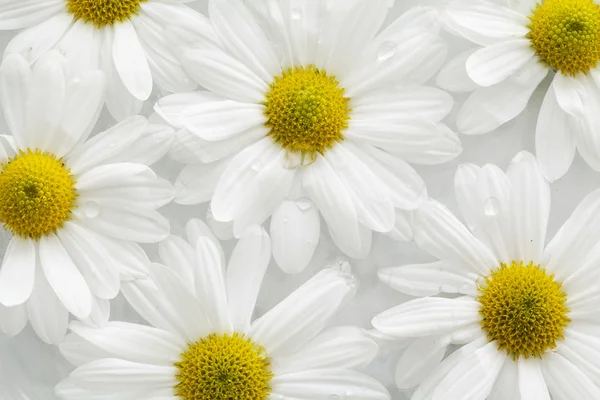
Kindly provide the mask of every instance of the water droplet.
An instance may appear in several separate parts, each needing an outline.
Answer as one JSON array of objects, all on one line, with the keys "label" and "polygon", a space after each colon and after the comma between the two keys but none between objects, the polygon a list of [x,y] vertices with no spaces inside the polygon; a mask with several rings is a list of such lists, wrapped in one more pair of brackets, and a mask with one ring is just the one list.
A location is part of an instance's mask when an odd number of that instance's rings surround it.
[{"label": "water droplet", "polygon": [[311,209],[312,207],[312,202],[311,202],[308,200],[298,200],[296,203],[297,207],[302,211],[307,211]]},{"label": "water droplet", "polygon": [[294,20],[298,21],[299,20],[302,18],[302,11],[298,9],[293,9],[291,12],[291,19]]},{"label": "water droplet", "polygon": [[254,160],[256,161],[252,162],[251,167],[254,171],[259,171],[262,167],[262,163],[258,160]]},{"label": "water droplet", "polygon": [[329,399],[333,400],[337,400],[341,399],[340,395],[336,394],[331,394],[330,396],[329,394]]},{"label": "water droplet", "polygon": [[491,217],[495,216],[499,213],[500,209],[500,203],[498,199],[494,197],[490,197],[485,201],[484,206],[484,214],[487,216]]},{"label": "water droplet", "polygon": [[287,218],[283,218],[283,220],[282,220],[284,224],[287,224],[288,220]]},{"label": "water droplet", "polygon": [[83,212],[86,217],[92,219],[97,217],[100,213],[100,207],[97,203],[93,201],[89,201],[84,204],[83,208]]},{"label": "water droplet", "polygon": [[381,44],[378,50],[377,55],[377,60],[380,62],[387,60],[395,55],[397,50],[397,46],[395,42],[386,41]]}]

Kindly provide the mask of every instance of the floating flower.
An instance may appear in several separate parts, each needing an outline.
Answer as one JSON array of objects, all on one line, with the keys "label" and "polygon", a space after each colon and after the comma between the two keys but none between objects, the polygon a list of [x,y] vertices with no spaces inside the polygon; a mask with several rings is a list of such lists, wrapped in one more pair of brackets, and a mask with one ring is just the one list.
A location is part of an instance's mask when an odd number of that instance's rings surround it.
[{"label": "floating flower", "polygon": [[424,182],[409,164],[439,164],[455,157],[462,151],[457,135],[440,122],[452,108],[452,98],[443,91],[423,85],[439,68],[445,57],[446,47],[438,36],[437,13],[430,8],[420,7],[406,13],[387,28],[379,32],[390,5],[390,1],[306,2],[292,7],[281,1],[255,2],[227,1],[209,1],[209,15],[220,44],[219,49],[192,42],[180,47],[182,64],[193,79],[208,90],[169,96],[159,100],[156,109],[167,121],[180,128],[180,147],[174,151],[180,159],[196,162],[184,168],[177,181],[177,203],[190,204],[211,200],[212,214],[217,221],[232,221],[234,234],[239,237],[248,226],[261,223],[271,216],[271,232],[274,258],[285,272],[297,273],[309,263],[319,241],[321,214],[334,241],[343,252],[354,258],[364,257],[370,250],[372,232],[390,232],[399,237],[411,236],[404,211],[414,209],[427,196]]},{"label": "floating flower", "polygon": [[369,400],[390,399],[381,383],[354,369],[370,362],[377,353],[377,345],[356,327],[338,327],[322,331],[333,314],[354,294],[355,284],[347,263],[323,269],[270,310],[255,319],[255,305],[264,274],[270,259],[270,239],[261,227],[250,228],[236,245],[225,271],[223,267],[223,253],[217,241],[207,236],[208,227],[197,219],[186,225],[187,241],[174,235],[161,244],[160,256],[168,266],[154,263],[150,267],[152,280],[125,281],[123,292],[130,303],[151,326],[114,321],[99,330],[73,321],[70,334],[60,348],[64,356],[79,367],[54,390],[61,399],[106,398],[177,398],[185,400],[278,399],[344,399]]},{"label": "floating flower", "polygon": [[[600,191],[594,191],[584,199],[550,242],[544,246],[550,207],[550,193],[548,184],[532,154],[522,152],[514,158],[506,174],[494,165],[477,166],[465,163],[458,169],[455,179],[456,196],[469,228],[460,223],[447,208],[434,201],[428,201],[415,214],[414,236],[416,244],[441,260],[429,264],[411,265],[380,270],[380,280],[397,290],[420,297],[383,312],[372,320],[373,324],[381,333],[392,338],[415,338],[398,363],[395,383],[403,389],[419,385],[412,399],[456,400],[475,399],[600,399],[600,377],[598,373],[600,320],[597,308],[599,269],[598,224],[600,220]],[[459,349],[444,358],[449,344],[457,345]]]},{"label": "floating flower", "polygon": [[489,132],[519,115],[525,108],[534,91],[551,70],[552,81],[543,101],[537,120],[535,139],[536,153],[544,174],[551,181],[562,177],[571,166],[576,149],[593,169],[600,170],[600,143],[597,139],[597,132],[600,126],[600,71],[597,66],[600,59],[600,7],[595,0],[547,0],[537,2],[533,0],[503,0],[495,2],[483,0],[458,0],[450,4],[443,15],[444,24],[452,31],[482,46],[459,55],[438,75],[438,84],[446,89],[458,91],[474,91],[462,106],[457,117],[457,126],[464,134],[481,134]]},{"label": "floating flower", "polygon": [[192,90],[197,86],[185,73],[172,51],[177,41],[171,41],[164,34],[164,29],[171,25],[200,27],[209,24],[203,17],[185,5],[186,0],[14,0],[7,0],[0,3],[0,30],[28,28],[20,33],[8,43],[4,55],[16,53],[23,55],[29,63],[34,63],[45,51],[54,48],[64,54],[71,68],[75,70],[103,69],[107,78],[106,106],[117,121],[140,112],[143,103],[151,94],[154,82],[163,90],[174,92]]},{"label": "floating flower", "polygon": [[168,126],[150,125],[144,117],[132,117],[95,136],[88,138],[102,108],[104,97],[105,80],[102,71],[91,71],[71,76],[59,52],[52,51],[41,57],[32,70],[22,55],[8,55],[0,69],[0,99],[6,120],[12,135],[0,137],[0,221],[5,234],[11,237],[5,250],[0,271],[0,329],[11,336],[22,330],[28,320],[43,341],[57,344],[66,332],[69,312],[81,319],[90,319],[95,322],[107,317],[108,302],[119,293],[120,279],[143,273],[145,254],[134,242],[158,242],[169,235],[169,222],[155,210],[173,199],[173,188],[168,182],[157,177],[148,166],[164,154],[173,138],[173,132]]}]

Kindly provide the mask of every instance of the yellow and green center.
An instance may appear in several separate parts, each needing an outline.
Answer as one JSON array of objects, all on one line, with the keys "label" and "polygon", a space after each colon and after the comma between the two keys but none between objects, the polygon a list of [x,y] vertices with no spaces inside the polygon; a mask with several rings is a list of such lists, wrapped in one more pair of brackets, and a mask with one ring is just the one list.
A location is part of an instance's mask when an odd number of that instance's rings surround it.
[{"label": "yellow and green center", "polygon": [[53,233],[72,217],[72,210],[75,206],[77,194],[75,187],[76,182],[61,158],[57,158],[54,154],[38,151],[27,150],[19,151],[16,156],[1,164],[0,177],[0,220],[14,235],[26,238],[38,239],[48,234]]},{"label": "yellow and green center", "polygon": [[344,89],[340,87],[338,81],[324,71],[310,65],[306,67],[300,67],[290,68],[275,78],[266,94],[265,105],[266,126],[270,129],[269,136],[284,148],[290,151],[312,156],[324,152],[338,142],[344,140],[343,131],[348,125],[349,115],[351,110],[348,105],[349,99],[344,96]]},{"label": "yellow and green center", "polygon": [[90,23],[99,28],[114,24],[117,22],[123,22],[132,16],[137,15],[140,8],[140,3],[148,0],[66,0],[67,11],[73,15],[76,20],[81,19],[86,23]]},{"label": "yellow and green center", "polygon": [[231,335],[226,334],[220,335],[212,334],[193,343],[189,344],[180,361],[175,364],[178,370],[176,377],[178,382],[175,388],[177,396],[185,400],[264,400],[268,398],[271,391],[270,382],[273,376],[270,366],[270,362],[264,349],[242,334],[235,333]]},{"label": "yellow and green center", "polygon": [[555,348],[557,341],[564,338],[563,331],[570,321],[568,314],[569,310],[566,306],[566,296],[561,284],[555,280],[553,275],[549,275],[546,270],[537,265],[514,261],[509,264],[502,264],[488,276],[480,287],[478,299],[480,305],[481,325],[489,341],[496,341],[500,349],[504,350],[515,359],[522,357],[541,357],[546,351]]},{"label": "yellow and green center", "polygon": [[555,70],[565,75],[574,76],[580,73],[586,74],[595,67],[600,59],[600,7],[592,0],[545,0],[537,3],[536,7],[530,17],[529,32],[528,36],[534,49],[544,63]]}]

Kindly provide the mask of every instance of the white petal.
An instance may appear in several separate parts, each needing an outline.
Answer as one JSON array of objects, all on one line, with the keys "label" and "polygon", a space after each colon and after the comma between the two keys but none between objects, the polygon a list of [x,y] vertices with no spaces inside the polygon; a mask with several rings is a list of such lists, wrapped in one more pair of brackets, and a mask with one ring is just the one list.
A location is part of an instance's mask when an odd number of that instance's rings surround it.
[{"label": "white petal", "polygon": [[115,66],[121,79],[125,86],[134,97],[140,100],[146,100],[152,92],[152,77],[144,51],[139,41],[134,27],[129,20],[113,25],[114,33],[112,55]]},{"label": "white petal", "polygon": [[549,352],[542,360],[542,369],[545,380],[553,399],[558,400],[569,400],[573,399],[590,400],[594,400],[600,398],[600,390],[579,368],[557,353]]},{"label": "white petal", "polygon": [[[597,365],[597,357],[600,356],[600,341],[597,336],[597,329],[586,329],[585,325],[578,323],[574,323],[567,328],[565,333],[568,339],[561,343],[557,353],[571,362],[576,366],[593,381],[597,387],[600,382],[600,369]],[[594,299],[594,303],[597,304],[598,299]]]},{"label": "white petal", "polygon": [[148,124],[146,128],[134,143],[120,154],[110,160],[114,162],[129,162],[147,165],[151,165],[162,159],[165,154],[170,150],[175,140],[175,132],[170,126],[159,124]]},{"label": "white petal", "polygon": [[75,148],[68,158],[68,162],[73,174],[79,174],[112,158],[133,144],[135,140],[139,137],[147,126],[147,119],[141,116],[135,116],[127,119],[100,133],[88,140],[82,145]]},{"label": "white petal", "polygon": [[562,177],[570,167],[574,158],[576,146],[576,135],[572,133],[573,128],[568,115],[559,105],[557,101],[554,86],[555,85],[551,85],[547,92],[542,104],[537,121],[535,139],[536,155],[544,176],[551,182]]},{"label": "white petal", "polygon": [[66,92],[64,59],[55,50],[47,53],[38,61],[33,69],[30,86],[27,94],[25,127],[26,127],[24,144],[31,148],[38,148],[53,151],[57,149],[48,148],[49,144],[55,142],[54,138],[58,133],[58,129],[65,103]]},{"label": "white petal", "polygon": [[10,241],[6,249],[0,270],[0,303],[6,307],[10,307],[22,304],[30,297],[34,286],[35,276],[35,270],[36,248],[34,240],[30,239],[25,239],[15,236]]},{"label": "white petal", "polygon": [[270,82],[274,77],[282,73],[275,53],[271,44],[252,15],[243,3],[209,2],[209,15],[214,28],[220,39],[227,48],[238,60],[242,60],[249,68],[266,82]]},{"label": "white petal", "polygon": [[328,227],[346,248],[353,248],[360,247],[360,236],[358,228],[358,224],[357,213],[355,207],[352,203],[349,192],[324,157],[318,154],[315,162],[303,168],[302,173],[302,185],[309,197],[318,208],[327,223]]},{"label": "white petal", "polygon": [[481,134],[489,132],[520,114],[525,108],[533,92],[548,73],[549,69],[533,58],[525,67],[502,82],[490,87],[477,89],[465,102],[460,109],[457,118],[457,127],[463,134]]},{"label": "white petal", "polygon": [[0,304],[0,332],[9,337],[13,337],[20,333],[26,325],[28,321],[28,316],[26,307],[24,304],[12,307],[5,307]]},{"label": "white petal", "polygon": [[175,366],[159,366],[133,362],[117,359],[102,359],[83,365],[71,373],[70,379],[80,387],[102,392],[109,393],[113,391],[117,392],[127,390],[155,390],[168,387],[173,387],[176,382],[176,374],[178,370]]},{"label": "white petal", "polygon": [[274,377],[271,382],[273,389],[272,398],[278,397],[302,400],[336,398],[336,397],[352,400],[389,400],[389,394],[382,384],[368,376],[351,370],[341,369],[318,369],[291,373]]},{"label": "white petal", "polygon": [[395,223],[395,215],[394,206],[388,194],[388,189],[377,176],[365,165],[361,162],[359,158],[341,144],[335,146],[327,151],[326,158],[329,164],[335,171],[354,199],[359,221],[368,228],[381,232],[386,232],[392,229]]},{"label": "white petal", "polygon": [[511,183],[511,217],[513,241],[515,248],[516,260],[522,260],[526,262],[538,260],[541,258],[545,240],[550,208],[550,192],[548,183],[542,174],[534,156],[529,153],[522,151],[514,157],[506,173]]},{"label": "white petal", "polygon": [[529,39],[518,39],[504,42],[485,47],[477,51],[470,56],[466,63],[467,73],[472,80],[479,85],[488,87],[501,82],[518,71],[534,58],[535,52],[531,47],[531,43]]},{"label": "white petal", "polygon": [[186,129],[203,139],[210,141],[217,141],[230,139],[250,129],[264,128],[262,130],[267,131],[263,124],[266,122],[263,105],[247,103],[242,103],[230,100],[208,102],[189,107],[182,111],[180,121]]},{"label": "white petal", "polygon": [[275,368],[277,375],[292,372],[312,369],[339,368],[355,368],[365,366],[374,359],[378,351],[378,346],[374,341],[368,338],[362,329],[350,326],[342,326],[328,329],[320,334],[291,356],[277,358]]},{"label": "white petal", "polygon": [[266,349],[270,356],[275,357],[281,354],[290,354],[316,336],[325,326],[332,316],[345,302],[354,291],[353,277],[349,273],[347,265],[340,268],[327,268],[322,270],[301,286],[261,317],[253,322],[249,335]]},{"label": "white petal", "polygon": [[[71,17],[71,26],[54,48],[60,52],[65,58],[69,66],[70,73],[77,74],[87,71],[99,69],[100,65],[101,50],[104,37],[104,30],[98,28],[91,23],[87,23],[80,19],[75,20]],[[70,16],[68,12],[67,16]]]},{"label": "white petal", "polygon": [[412,399],[415,400],[431,400],[434,392],[447,375],[453,371],[457,365],[478,350],[482,348],[488,343],[487,338],[481,337],[470,343],[461,347],[452,353],[441,362],[438,367],[433,370],[429,376],[425,378],[421,384],[414,393]]},{"label": "white petal", "polygon": [[367,143],[384,150],[406,161],[427,164],[432,163],[426,161],[426,155],[431,154],[436,155],[438,159],[442,157],[446,161],[455,157],[463,150],[457,136],[444,125],[430,121],[420,116],[407,116],[399,115],[391,119],[378,119],[352,120],[344,134],[353,141]]},{"label": "white petal", "polygon": [[520,358],[518,361],[518,380],[520,395],[522,399],[550,400],[550,397],[542,372],[540,360],[536,359],[526,359]]},{"label": "white petal", "polygon": [[525,36],[529,31],[527,27],[529,23],[527,17],[491,1],[479,0],[461,0],[452,2],[446,9],[442,17],[445,24],[453,31],[478,44],[485,45],[497,42],[501,40],[511,39]]},{"label": "white petal", "polygon": [[154,243],[165,239],[169,234],[170,228],[168,220],[155,210],[137,207],[133,203],[126,206],[121,205],[117,206],[93,201],[89,201],[80,209],[76,209],[72,212],[76,218],[84,224],[94,230],[111,238],[122,240],[144,243]]},{"label": "white petal", "polygon": [[437,76],[436,80],[436,84],[443,89],[455,92],[469,92],[474,90],[479,87],[468,75],[466,67],[466,62],[473,53],[479,49],[476,48],[474,49],[470,49],[461,53],[446,63]]},{"label": "white petal", "polygon": [[387,189],[387,193],[395,207],[404,210],[414,210],[427,196],[427,190],[424,182],[414,168],[400,158],[390,154],[385,151],[375,147],[358,145],[350,141],[344,142],[344,147],[349,150],[364,163],[365,167],[370,169],[379,179]]},{"label": "white petal", "polygon": [[270,260],[271,250],[270,238],[263,228],[256,226],[248,229],[238,242],[231,255],[226,271],[227,303],[234,331],[243,332],[248,330],[262,281]]},{"label": "white petal", "polygon": [[283,201],[273,214],[271,218],[270,231],[272,239],[273,256],[278,265],[284,272],[294,274],[301,272],[309,263],[312,258],[318,244],[320,236],[320,217],[319,212],[315,205],[308,199],[301,199],[296,201],[290,200]]},{"label": "white petal", "polygon": [[9,129],[15,139],[15,141],[19,148],[23,148],[27,147],[28,143],[26,136],[26,111],[27,95],[29,88],[32,74],[29,66],[25,59],[18,55],[10,55],[5,58],[0,67],[0,99],[2,106],[3,114]]},{"label": "white petal", "polygon": [[7,45],[4,51],[4,60],[10,54],[21,54],[27,61],[31,65],[44,53],[54,46],[73,23],[73,16],[67,13],[61,12],[54,15],[40,23],[18,33]]},{"label": "white petal", "polygon": [[80,270],[90,288],[91,292],[95,295],[103,299],[112,299],[118,294],[120,287],[119,273],[110,255],[104,247],[88,233],[86,229],[75,222],[71,221],[66,223],[63,227],[57,234],[62,244]]},{"label": "white petal", "polygon": [[130,280],[145,277],[148,275],[146,267],[149,263],[148,257],[138,244],[120,240],[114,240],[102,234],[88,230],[88,233],[105,248],[112,258],[115,266],[119,272],[122,280]]},{"label": "white petal", "polygon": [[[269,208],[268,212],[258,214],[255,223],[262,223],[270,214],[288,192],[295,171],[283,168],[281,159],[284,153],[280,147],[274,144],[271,138],[265,138],[240,152],[229,164],[223,173],[215,189],[211,204],[213,214],[217,220],[228,221],[242,217],[253,207],[259,207],[264,203],[263,212]],[[244,231],[236,229],[236,235]],[[269,196],[275,197],[274,201],[270,201]]]},{"label": "white petal", "polygon": [[496,258],[487,247],[467,230],[446,207],[437,202],[431,200],[424,203],[419,209],[415,211],[414,234],[415,241],[420,247],[439,258],[446,259],[462,264],[473,272],[485,274],[498,265]]},{"label": "white petal", "polygon": [[229,158],[224,160],[206,164],[190,164],[185,166],[179,174],[175,183],[175,202],[179,204],[197,204],[210,201],[217,185],[229,163],[231,160]]},{"label": "white petal", "polygon": [[467,356],[461,361],[456,366],[444,379],[437,388],[433,395],[433,400],[459,400],[471,398],[474,399],[485,399],[489,394],[502,367],[505,362],[511,362],[504,351],[498,351],[496,342],[491,342]]},{"label": "white petal", "polygon": [[509,361],[505,362],[498,376],[488,399],[491,400],[503,400],[507,399],[522,400],[520,395],[519,386],[517,363]]},{"label": "white petal", "polygon": [[476,209],[478,202],[478,196],[476,195],[478,178],[480,173],[480,167],[470,163],[463,163],[458,166],[454,178],[454,184],[455,194],[459,207],[469,229],[473,230],[477,224],[478,214]]},{"label": "white petal", "polygon": [[181,279],[184,284],[192,291],[194,290],[194,270],[195,256],[193,247],[183,239],[177,236],[172,235],[159,243],[158,248],[160,259],[164,265],[173,270]]},{"label": "white petal", "polygon": [[584,116],[584,103],[586,100],[586,89],[584,86],[585,81],[568,76],[566,76],[561,73],[557,73],[554,77],[553,81],[551,85],[555,92],[556,99],[562,110],[575,117],[580,118]]},{"label": "white petal", "polygon": [[438,367],[444,356],[449,342],[449,338],[441,338],[436,337],[432,338],[415,339],[408,347],[400,358],[396,367],[395,378],[395,382],[397,387],[402,390],[410,389],[420,383],[434,370]]},{"label": "white petal", "polygon": [[122,322],[109,322],[105,327],[98,329],[90,328],[74,320],[70,326],[71,331],[109,354],[105,357],[119,357],[128,361],[158,365],[171,365],[180,360],[180,353],[186,346],[185,340],[169,332],[155,328],[137,324]]},{"label": "white petal", "polygon": [[373,326],[383,334],[398,338],[417,337],[444,333],[481,320],[478,312],[480,305],[474,300],[461,300],[432,297],[426,297],[407,302],[387,310],[374,317],[372,321]]},{"label": "white petal", "polygon": [[90,314],[92,306],[92,295],[88,286],[85,280],[70,256],[56,235],[53,234],[40,238],[39,256],[44,273],[49,283],[65,307],[78,318],[86,318]]},{"label": "white petal", "polygon": [[201,50],[197,49],[187,51],[181,56],[181,60],[185,69],[192,78],[203,87],[227,98],[243,102],[259,103],[264,100],[264,95],[268,89],[267,83],[254,74],[247,66],[234,58],[221,51],[213,50]]},{"label": "white petal", "polygon": [[64,5],[62,1],[58,0],[8,0],[3,2],[0,14],[0,24],[3,30],[7,30],[18,29],[31,26],[48,18],[64,9]]},{"label": "white petal", "polygon": [[398,114],[415,115],[419,115],[431,121],[439,121],[445,117],[452,109],[453,101],[452,97],[447,93],[437,88],[421,86],[416,86],[412,87],[388,88],[379,90],[357,98],[353,98],[351,103],[352,111],[352,119],[364,119],[368,116],[375,118],[389,118]]},{"label": "white petal", "polygon": [[107,80],[107,97],[106,104],[107,108],[111,114],[117,121],[121,121],[132,115],[137,114],[141,111],[143,105],[143,101],[137,99],[128,89],[123,82],[118,72],[113,58],[114,26],[107,26],[103,28],[104,36],[103,46],[101,52],[101,60],[102,68],[106,74]]},{"label": "white petal", "polygon": [[226,283],[222,264],[220,254],[218,249],[212,240],[206,237],[199,237],[195,242],[196,264],[195,272],[196,274],[196,295],[200,302],[203,306],[206,314],[213,327],[213,331],[219,333],[230,333],[232,330],[232,321],[228,306],[227,291]]},{"label": "white petal", "polygon": [[57,296],[53,289],[48,282],[39,263],[36,267],[34,290],[27,303],[27,311],[29,319],[34,330],[42,341],[51,344],[59,344],[63,339],[66,333],[69,319],[69,313]]},{"label": "white petal", "polygon": [[182,327],[185,332],[184,338],[188,341],[194,341],[208,334],[211,329],[210,323],[205,312],[206,308],[189,287],[174,271],[162,265],[153,263],[148,267],[154,282],[164,298],[169,305],[168,309],[163,311],[165,313],[169,312],[176,314],[169,317],[174,321],[176,321],[178,326]]},{"label": "white petal", "polygon": [[471,273],[465,273],[448,261],[439,261],[427,264],[417,264],[398,267],[379,269],[378,276],[381,281],[398,291],[414,296],[433,296],[441,292],[448,293],[460,293],[476,297],[477,293],[477,289],[476,284],[477,274]]},{"label": "white petal", "polygon": [[51,147],[57,149],[55,154],[62,157],[66,154],[79,142],[86,138],[95,125],[104,104],[105,96],[105,87],[106,81],[103,73],[97,69],[93,71],[86,71],[69,82],[67,84],[65,104],[62,117],[58,128],[60,136],[55,139],[56,143]]}]

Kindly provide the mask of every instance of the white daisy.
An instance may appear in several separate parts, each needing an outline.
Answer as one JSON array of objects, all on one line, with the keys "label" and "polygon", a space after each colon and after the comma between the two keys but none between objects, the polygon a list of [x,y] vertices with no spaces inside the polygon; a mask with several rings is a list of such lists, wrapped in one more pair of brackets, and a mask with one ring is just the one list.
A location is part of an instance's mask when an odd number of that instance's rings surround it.
[{"label": "white daisy", "polygon": [[300,272],[310,261],[319,240],[321,214],[334,241],[349,257],[362,258],[369,252],[372,232],[389,232],[400,237],[411,236],[403,210],[413,210],[427,196],[424,182],[409,164],[439,164],[455,157],[462,151],[457,135],[440,122],[453,106],[452,97],[439,89],[422,86],[438,69],[445,58],[446,46],[438,36],[437,14],[433,9],[422,7],[412,9],[379,33],[391,2],[387,0],[368,1],[308,1],[293,5],[277,0],[264,1],[210,0],[209,5],[210,18],[221,47],[216,49],[197,43],[184,44],[179,49],[183,66],[193,79],[208,90],[172,95],[160,100],[155,108],[166,120],[181,128],[179,149],[174,152],[183,160],[196,162],[184,168],[177,181],[176,202],[188,204],[211,200],[212,214],[218,221],[233,221],[235,235],[239,237],[249,225],[263,223],[270,215],[274,259],[287,272]]},{"label": "white daisy", "polygon": [[0,271],[0,329],[9,336],[18,333],[29,320],[41,339],[49,343],[58,343],[66,332],[69,312],[81,319],[91,319],[92,323],[107,318],[108,301],[118,293],[121,278],[143,274],[145,255],[135,242],[158,242],[169,235],[169,222],[155,210],[173,198],[173,187],[166,181],[157,177],[148,166],[164,154],[173,138],[173,132],[167,125],[149,125],[144,117],[132,117],[105,131],[88,139],[103,104],[105,82],[102,71],[90,71],[73,77],[59,53],[52,51],[41,57],[32,70],[24,58],[18,55],[9,55],[0,68],[0,99],[6,120],[13,136],[0,136],[0,221],[5,232],[13,237],[6,247]]},{"label": "white daisy", "polygon": [[32,64],[48,49],[55,48],[64,54],[71,67],[76,70],[103,69],[107,78],[107,88],[106,105],[113,116],[119,120],[140,112],[143,102],[151,94],[154,82],[161,88],[170,92],[192,90],[197,86],[183,70],[173,53],[174,42],[168,39],[163,32],[166,27],[175,24],[182,27],[193,26],[197,29],[204,25],[209,25],[205,18],[185,5],[189,0],[1,0],[0,5],[0,31],[26,28],[10,41],[3,55],[18,53],[24,56]]},{"label": "white daisy", "polygon": [[[420,297],[381,313],[371,321],[380,332],[394,338],[415,338],[398,364],[396,383],[402,390],[420,384],[412,399],[454,400],[477,399],[511,400],[516,399],[592,400],[600,398],[600,339],[600,316],[598,309],[600,262],[599,230],[600,214],[600,190],[594,191],[584,199],[550,242],[544,246],[550,207],[550,190],[534,157],[525,151],[515,157],[505,174],[495,165],[476,166],[471,164],[460,165],[455,177],[456,196],[469,228],[460,223],[446,207],[429,200],[415,214],[414,236],[416,244],[441,260],[429,264],[411,265],[381,270],[379,274],[381,280],[397,290]],[[459,345],[458,349],[443,360],[449,344]],[[440,292],[459,296],[435,296]]]},{"label": "white daisy", "polygon": [[597,66],[600,59],[600,7],[596,0],[498,0],[459,0],[451,3],[444,12],[443,20],[448,29],[482,46],[461,54],[447,65],[438,77],[438,84],[444,88],[457,91],[474,91],[462,106],[457,117],[457,126],[464,134],[480,134],[490,132],[520,114],[525,108],[535,89],[551,70],[552,81],[543,101],[538,117],[535,138],[536,153],[544,174],[551,181],[563,176],[572,163],[576,149],[592,168],[600,171],[600,141],[596,135],[600,125],[600,71]]},{"label": "white daisy", "polygon": [[270,239],[261,227],[250,228],[238,243],[225,270],[222,251],[217,241],[207,236],[208,227],[200,221],[192,220],[186,225],[187,241],[173,235],[161,245],[161,259],[169,265],[152,264],[150,268],[153,280],[124,283],[123,292],[131,304],[152,326],[114,321],[99,330],[76,322],[71,323],[72,332],[60,346],[62,354],[78,367],[54,391],[64,400],[143,398],[149,400],[177,399],[192,400],[268,399],[275,400],[291,399],[306,400],[355,399],[366,400],[389,399],[388,393],[380,383],[355,369],[368,364],[377,353],[378,346],[355,327],[338,327],[322,331],[329,319],[355,292],[355,283],[347,263],[324,269],[259,318],[253,318],[256,300],[270,257]]}]

